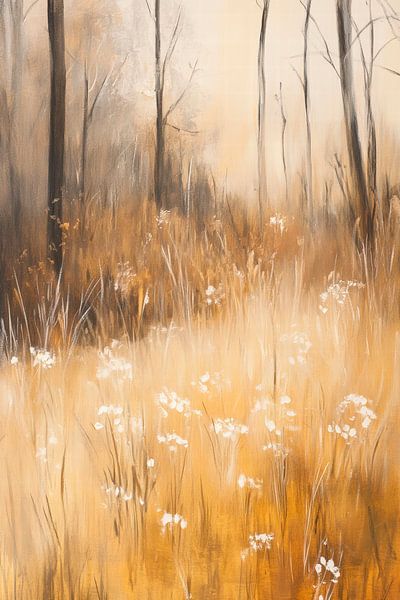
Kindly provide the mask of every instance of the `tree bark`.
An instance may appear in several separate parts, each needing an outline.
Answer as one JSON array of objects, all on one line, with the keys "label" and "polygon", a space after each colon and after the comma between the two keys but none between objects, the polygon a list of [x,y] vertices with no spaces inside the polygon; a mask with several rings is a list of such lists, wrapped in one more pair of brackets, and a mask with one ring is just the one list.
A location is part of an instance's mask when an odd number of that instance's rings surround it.
[{"label": "tree bark", "polygon": [[267,184],[266,161],[265,121],[266,113],[266,88],[265,57],[266,31],[270,4],[270,0],[264,0],[262,14],[259,39],[258,56],[258,193],[259,213],[260,231],[263,227],[264,206],[267,201]]},{"label": "tree bark", "polygon": [[65,108],[66,79],[65,58],[64,13],[64,0],[48,0],[48,25],[50,49],[50,73],[51,85],[50,108],[49,147],[48,172],[48,226],[47,231],[48,255],[53,263],[57,275],[61,272],[63,256],[62,233],[60,226],[62,222],[64,167]]},{"label": "tree bark", "polygon": [[351,211],[359,233],[360,241],[364,243],[371,239],[373,234],[373,214],[370,206],[361,146],[357,113],[355,104],[353,66],[352,61],[352,0],[337,0],[337,23],[339,47],[341,86],[345,123],[347,145],[349,157],[352,188]]},{"label": "tree bark", "polygon": [[23,58],[22,25],[23,23],[23,2],[14,1],[10,3],[10,10],[12,22],[11,43],[12,60],[11,71],[11,88],[10,111],[9,136],[9,178],[13,226],[15,231],[20,230],[22,212],[21,193],[21,156],[20,152],[21,148],[21,101]]},{"label": "tree bark", "polygon": [[161,47],[161,13],[160,0],[155,0],[155,11],[154,15],[155,23],[155,83],[156,105],[156,140],[155,153],[154,176],[154,191],[155,201],[158,211],[164,207],[164,172],[165,150],[165,132],[163,99],[164,93],[164,84],[162,74]]}]

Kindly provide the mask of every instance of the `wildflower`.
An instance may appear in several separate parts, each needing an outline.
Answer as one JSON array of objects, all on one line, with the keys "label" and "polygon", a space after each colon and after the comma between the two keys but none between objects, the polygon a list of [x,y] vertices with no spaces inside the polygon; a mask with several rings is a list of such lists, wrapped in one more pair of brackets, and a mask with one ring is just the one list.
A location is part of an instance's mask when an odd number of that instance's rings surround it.
[{"label": "wildflower", "polygon": [[312,347],[312,344],[308,335],[304,332],[292,332],[294,333],[285,334],[281,336],[280,341],[288,345],[290,353],[288,360],[289,364],[293,366],[297,364],[303,365],[307,362],[307,358],[308,354]]},{"label": "wildflower", "polygon": [[351,289],[361,289],[365,287],[364,283],[357,281],[347,280],[349,281],[340,280],[329,285],[327,289],[322,293],[320,295],[321,304],[319,306],[319,310],[324,314],[328,313],[328,308],[327,304],[329,300],[336,302],[339,306],[343,306],[346,302],[349,297]]},{"label": "wildflower", "polygon": [[132,364],[121,357],[114,357],[112,348],[107,347],[99,354],[102,364],[98,367],[96,375],[98,379],[106,379],[114,374],[121,380],[133,380],[133,368]]},{"label": "wildflower", "polygon": [[211,427],[215,432],[217,434],[221,434],[225,438],[231,439],[235,439],[237,434],[248,434],[248,427],[242,424],[238,423],[232,418],[227,418],[225,419],[216,419]]},{"label": "wildflower", "polygon": [[182,530],[187,528],[188,523],[186,519],[184,519],[182,515],[178,514],[174,514],[166,512],[165,511],[160,521],[162,528],[162,532],[165,533],[167,526],[171,529],[176,525],[179,525]]},{"label": "wildflower", "polygon": [[280,443],[274,442],[269,442],[269,443],[265,445],[261,448],[265,451],[271,450],[274,454],[274,456],[279,457],[285,457],[289,454],[289,450],[284,446]]},{"label": "wildflower", "polygon": [[171,452],[176,452],[179,445],[180,447],[188,448],[189,444],[188,440],[185,439],[173,432],[174,433],[168,433],[164,435],[157,435],[157,439],[159,444],[164,444],[169,448]]},{"label": "wildflower", "polygon": [[256,533],[249,536],[249,547],[241,552],[241,558],[244,559],[251,553],[252,553],[264,550],[268,550],[271,548],[271,544],[274,539],[274,533]]},{"label": "wildflower", "polygon": [[31,356],[33,357],[33,367],[38,366],[44,369],[49,369],[53,367],[56,363],[56,359],[55,354],[47,350],[43,349],[39,349],[32,347],[30,349]]},{"label": "wildflower", "polygon": [[275,228],[279,230],[281,235],[285,232],[287,228],[286,225],[287,220],[285,216],[281,215],[280,213],[276,213],[276,214],[270,217],[270,221],[269,222],[270,226]]},{"label": "wildflower", "polygon": [[274,421],[266,419],[265,421],[265,425],[268,430],[268,431],[272,433],[275,429],[276,431],[276,425]]},{"label": "wildflower", "polygon": [[[190,401],[185,398],[180,398],[176,392],[164,389],[164,391],[157,394],[156,397],[156,401],[160,407],[163,416],[167,417],[170,411],[175,411],[180,414],[182,414],[186,417],[190,417],[195,411],[192,411]],[[201,413],[200,411],[196,411]]]},{"label": "wildflower", "polygon": [[171,212],[169,210],[161,209],[159,213],[156,217],[156,221],[159,228],[160,228],[164,225],[167,225],[169,222]]},{"label": "wildflower", "polygon": [[14,356],[13,356],[10,361],[10,364],[14,366],[18,364],[19,362],[18,357]]},{"label": "wildflower", "polygon": [[238,480],[238,486],[242,489],[246,487],[259,490],[262,489],[263,481],[263,480],[258,479],[254,479],[243,474],[240,474]]},{"label": "wildflower", "polygon": [[357,439],[362,437],[369,428],[372,423],[377,417],[374,411],[368,405],[370,402],[363,396],[355,394],[350,394],[345,397],[338,405],[336,409],[336,419],[328,425],[328,432],[343,438],[348,445]]},{"label": "wildflower", "polygon": [[202,394],[208,394],[212,392],[212,388],[214,388],[220,392],[224,385],[229,385],[229,380],[223,379],[220,372],[216,372],[212,374],[206,372],[199,377],[197,381],[192,381],[191,384],[192,386],[197,388]]},{"label": "wildflower", "polygon": [[127,502],[133,499],[133,494],[134,493],[126,491],[122,486],[114,485],[113,485],[109,487],[103,486],[103,488],[107,494],[114,498],[122,500],[125,502]]},{"label": "wildflower", "polygon": [[148,459],[146,464],[148,469],[150,469],[154,468],[155,464],[155,460],[154,458],[150,458]]},{"label": "wildflower", "polygon": [[325,579],[328,572],[334,577],[331,580],[332,583],[337,583],[338,579],[339,579],[341,574],[339,568],[335,564],[333,559],[327,560],[324,556],[320,556],[319,561],[315,566],[315,570],[320,580],[320,584],[325,583]]},{"label": "wildflower", "polygon": [[219,284],[218,288],[216,288],[212,285],[209,285],[205,291],[206,300],[206,304],[209,306],[214,305],[220,305],[225,296],[223,292],[222,284]]},{"label": "wildflower", "polygon": [[102,424],[103,423],[97,422],[93,425],[95,430],[98,431],[104,428],[104,425]]}]

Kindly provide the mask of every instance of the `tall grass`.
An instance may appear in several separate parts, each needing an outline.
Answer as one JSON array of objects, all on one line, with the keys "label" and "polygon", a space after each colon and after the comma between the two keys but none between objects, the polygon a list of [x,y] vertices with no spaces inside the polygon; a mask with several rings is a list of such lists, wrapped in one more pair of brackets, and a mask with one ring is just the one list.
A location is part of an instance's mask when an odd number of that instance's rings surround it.
[{"label": "tall grass", "polygon": [[2,337],[0,453],[3,476],[0,481],[1,559],[0,597],[20,599],[231,598],[312,599],[397,599],[399,590],[398,467],[399,280],[396,214],[378,234],[374,251],[357,249],[341,219],[312,231],[292,216],[269,215],[260,239],[254,215],[230,202],[202,226],[176,213],[157,215],[149,203],[138,209],[123,207],[89,213],[83,233],[72,217],[65,227],[65,263],[62,283],[55,281],[33,246],[5,266]]}]

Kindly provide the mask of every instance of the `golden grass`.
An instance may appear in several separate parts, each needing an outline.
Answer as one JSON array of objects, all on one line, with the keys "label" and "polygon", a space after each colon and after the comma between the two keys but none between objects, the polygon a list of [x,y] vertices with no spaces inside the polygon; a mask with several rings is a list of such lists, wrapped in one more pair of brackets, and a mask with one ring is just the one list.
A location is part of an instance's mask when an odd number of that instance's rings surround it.
[{"label": "golden grass", "polygon": [[[391,235],[381,236],[373,264],[357,253],[343,228],[308,235],[305,228],[289,220],[286,232],[267,225],[263,242],[252,237],[253,222],[245,223],[238,215],[224,216],[201,231],[177,215],[159,228],[149,208],[133,222],[131,236],[112,234],[111,222],[102,217],[90,243],[67,247],[64,289],[44,288],[37,269],[20,272],[19,288],[14,293],[19,307],[4,327],[6,360],[0,373],[1,399],[0,452],[3,476],[0,481],[1,559],[0,597],[19,599],[181,599],[386,599],[399,597],[400,584],[397,557],[400,546],[398,523],[399,415],[398,411],[400,359],[398,307],[398,276]],[[338,414],[338,404],[351,393],[366,397],[376,417],[364,428],[360,413]],[[330,285],[341,280],[362,280],[366,287],[351,287],[342,304],[330,295],[324,304],[319,295]],[[191,403],[181,412],[171,409],[163,414],[157,394],[170,391]],[[48,369],[35,365],[28,346],[45,347],[56,356],[56,364]],[[341,573],[334,584],[330,573],[317,575],[315,567],[321,556],[334,560]],[[228,438],[217,432],[219,419],[230,419],[249,428]],[[358,434],[347,441],[327,427],[345,417]],[[270,547],[248,552],[250,534],[273,533]],[[73,269],[92,291],[79,310]],[[188,442],[172,451],[156,437],[174,432]],[[183,515],[188,527],[160,525],[164,513]],[[258,489],[237,485],[240,474],[262,481]],[[122,289],[117,264],[129,261],[131,270]],[[122,407],[113,414],[97,414],[101,406]],[[120,213],[114,226],[120,232],[128,216]],[[114,336],[120,338],[106,354]],[[71,307],[66,305],[69,283]]]}]

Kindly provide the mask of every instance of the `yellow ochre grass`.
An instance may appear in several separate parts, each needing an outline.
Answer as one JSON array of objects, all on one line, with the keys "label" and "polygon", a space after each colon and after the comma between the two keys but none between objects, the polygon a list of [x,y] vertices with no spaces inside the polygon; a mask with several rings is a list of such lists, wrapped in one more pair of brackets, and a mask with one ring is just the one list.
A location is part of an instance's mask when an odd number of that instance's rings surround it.
[{"label": "yellow ochre grass", "polygon": [[13,599],[240,599],[381,600],[400,597],[398,512],[400,354],[397,225],[394,220],[379,229],[373,251],[357,249],[342,222],[312,230],[292,217],[268,216],[262,241],[252,218],[232,209],[207,222],[205,229],[172,212],[157,219],[153,209],[147,205],[139,215],[104,211],[88,239],[79,240],[78,228],[65,226],[66,260],[64,282],[59,287],[26,252],[9,278],[10,308],[3,325],[4,358],[0,373],[0,461],[1,565],[0,598]]}]

